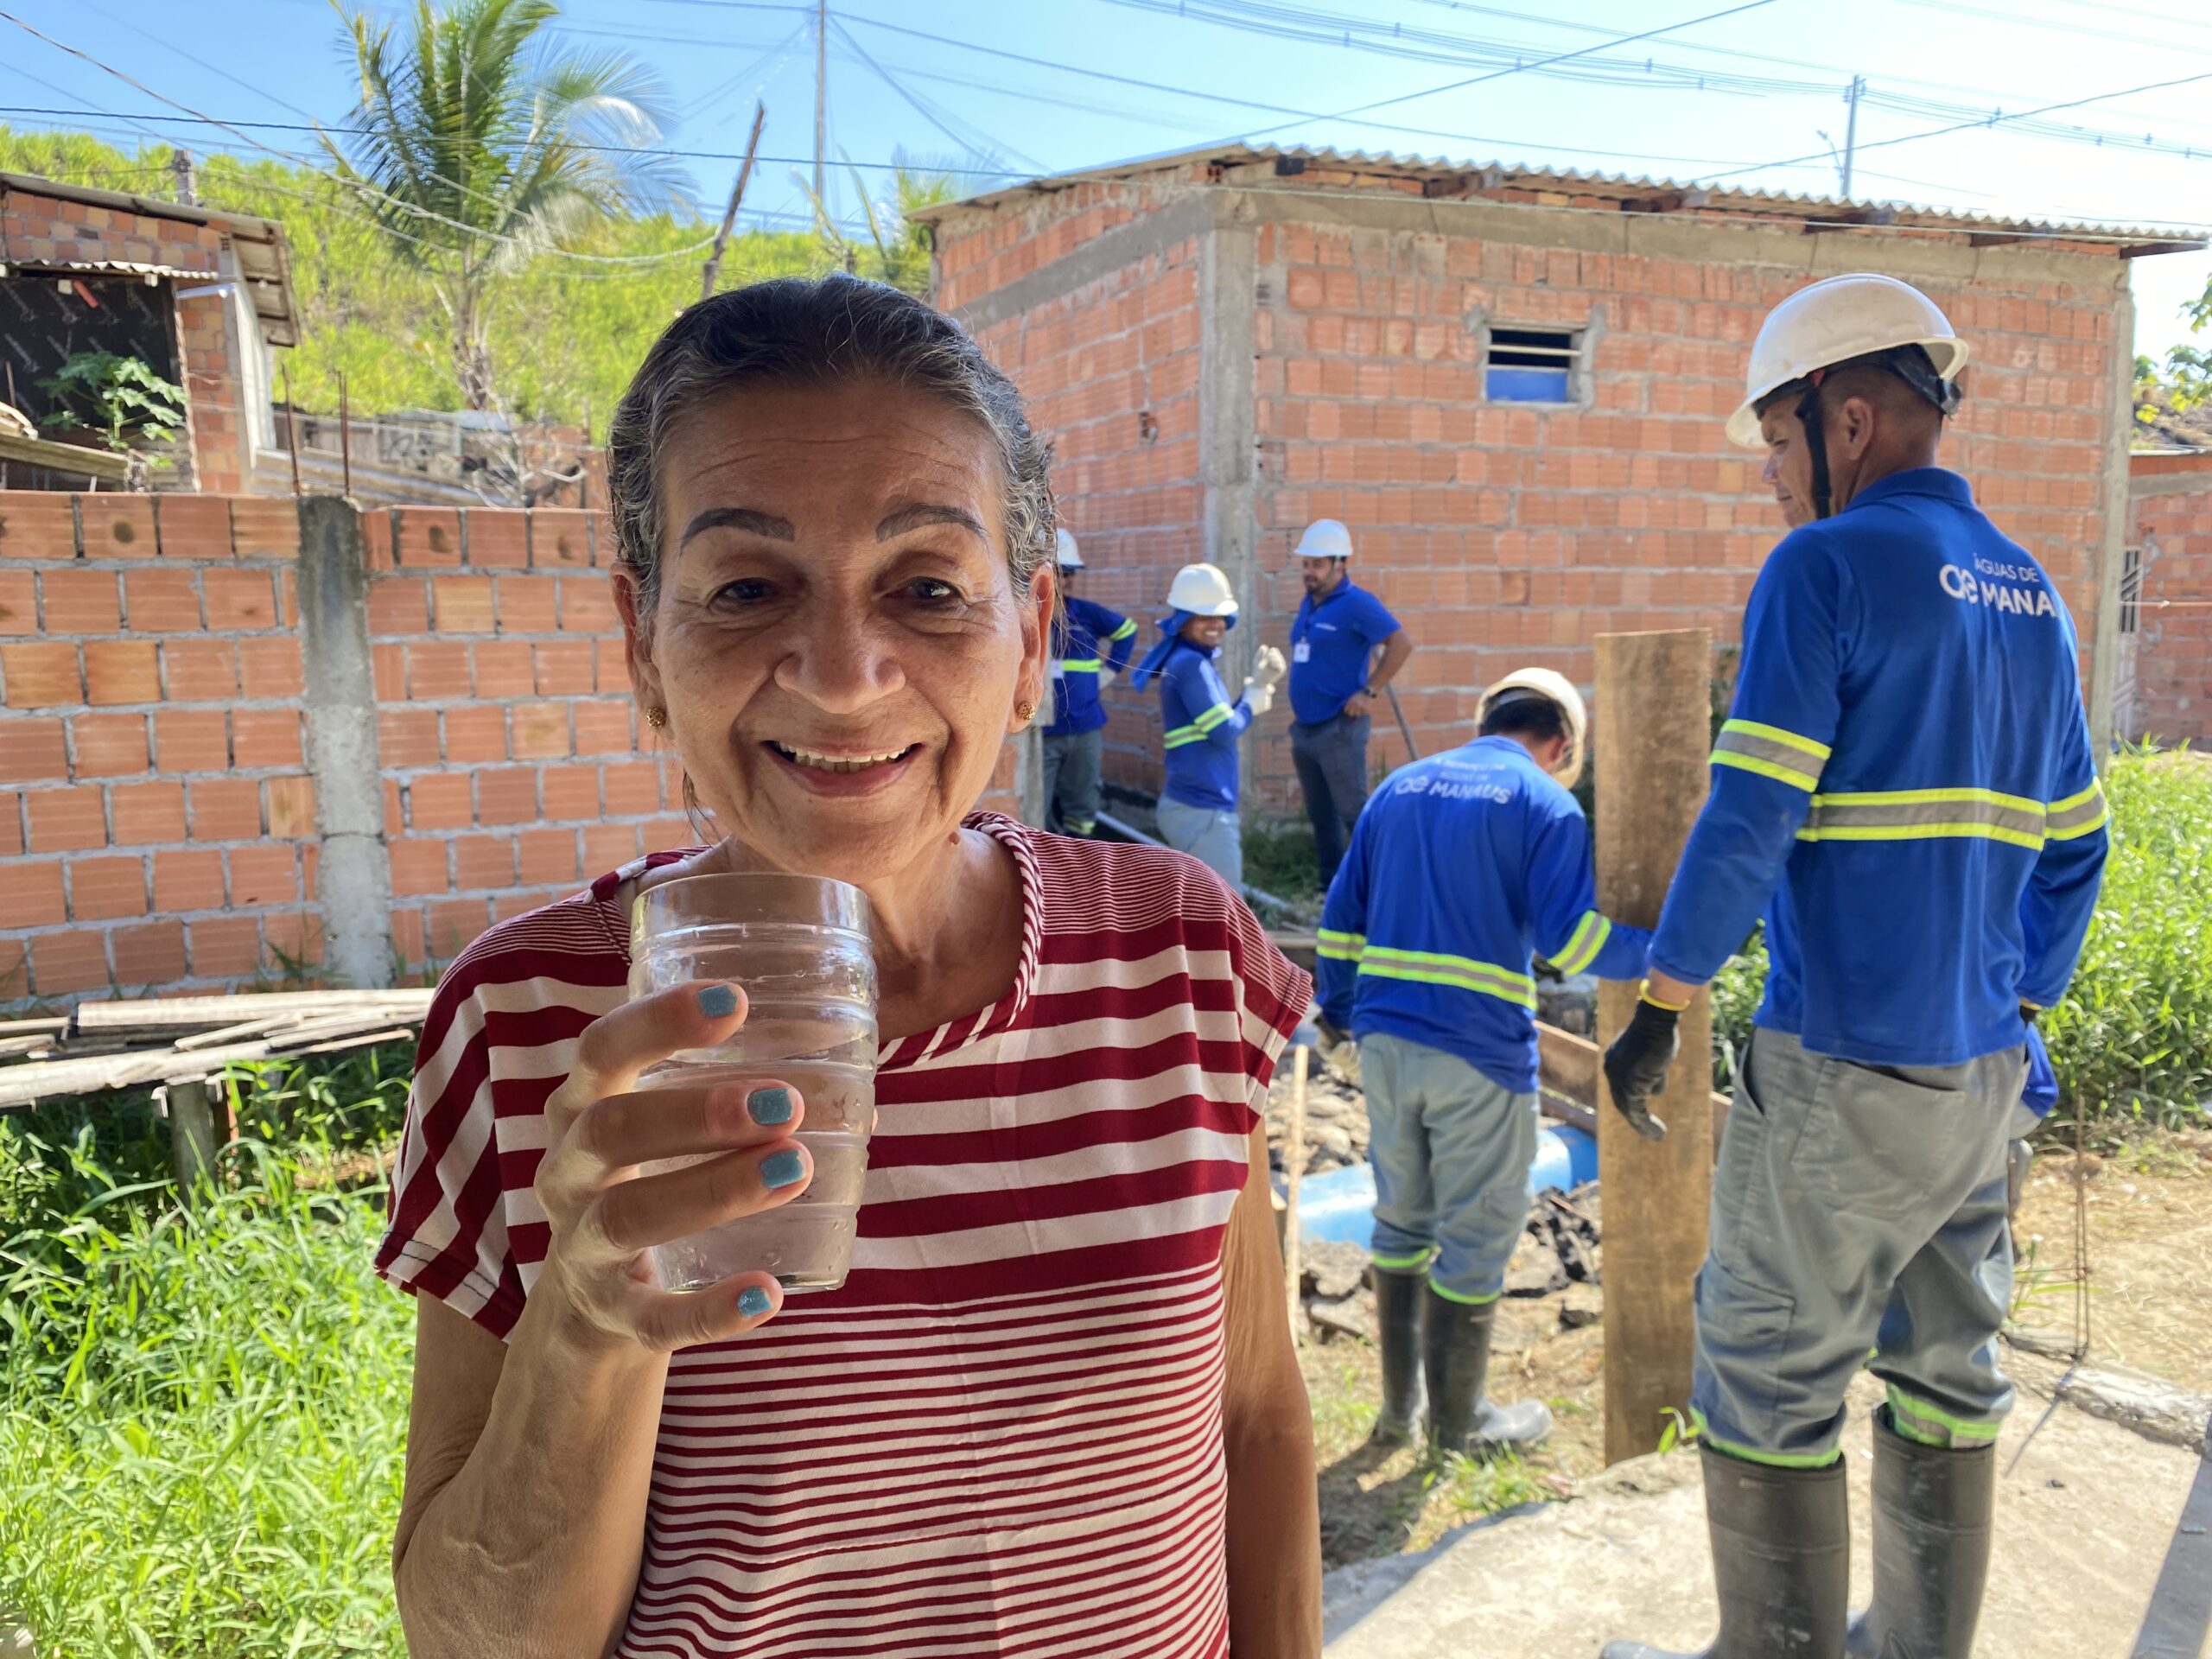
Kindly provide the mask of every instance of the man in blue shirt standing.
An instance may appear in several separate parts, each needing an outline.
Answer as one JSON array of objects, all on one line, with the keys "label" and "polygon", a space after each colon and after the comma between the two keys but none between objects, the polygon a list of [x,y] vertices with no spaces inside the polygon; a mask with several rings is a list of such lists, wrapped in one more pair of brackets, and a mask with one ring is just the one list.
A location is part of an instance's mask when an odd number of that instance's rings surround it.
[{"label": "man in blue shirt standing", "polygon": [[1054,620],[1052,645],[1052,717],[1043,735],[1044,791],[1048,827],[1087,838],[1096,833],[1102,788],[1103,729],[1108,721],[1101,695],[1103,688],[1128,666],[1137,633],[1136,624],[1096,602],[1075,595],[1076,574],[1085,569],[1076,539],[1065,528],[1057,531],[1057,561],[1063,597],[1061,613]]},{"label": "man in blue shirt standing", "polygon": [[1541,953],[1564,971],[1632,980],[1644,972],[1648,933],[1608,921],[1596,908],[1586,822],[1569,788],[1581,769],[1587,721],[1579,693],[1555,671],[1530,668],[1510,677],[1484,694],[1474,741],[1391,773],[1360,817],[1325,907],[1317,944],[1323,1020],[1357,1037],[1376,1192],[1373,1251],[1384,1396],[1375,1438],[1391,1445],[1409,1438],[1426,1382],[1431,1449],[1475,1454],[1539,1445],[1551,1427],[1540,1401],[1497,1408],[1484,1394],[1494,1318],[1510,1259],[1526,1218],[1528,1173],[1536,1149],[1538,1065],[1533,955]]},{"label": "man in blue shirt standing", "polygon": [[1263,645],[1256,653],[1253,672],[1233,704],[1215,666],[1224,641],[1239,608],[1224,573],[1211,563],[1197,563],[1180,569],[1169,589],[1170,614],[1159,624],[1162,637],[1132,677],[1132,689],[1160,677],[1166,778],[1156,807],[1160,836],[1169,847],[1200,859],[1241,896],[1243,890],[1237,739],[1253,721],[1268,711],[1285,665],[1281,652]]},{"label": "man in blue shirt standing", "polygon": [[1413,652],[1413,643],[1381,601],[1352,582],[1346,568],[1354,549],[1347,527],[1335,519],[1320,519],[1306,527],[1297,550],[1305,591],[1291,629],[1289,693],[1294,720],[1291,730],[1293,759],[1315,837],[1320,881],[1325,888],[1332,881],[1367,796],[1367,752],[1376,702]]},{"label": "man in blue shirt standing", "polygon": [[[1736,700],[1713,751],[1713,785],[1663,906],[1642,1001],[1604,1063],[1614,1104],[1649,1138],[1665,1134],[1649,1109],[1674,1053],[1676,1014],[1764,916],[1771,969],[1714,1178],[1708,1254],[1697,1280],[1693,1420],[1699,1425],[1722,1626],[1707,1659],[1856,1655],[1965,1659],[1972,1649],[1989,1558],[1996,1436],[2013,1395],[1995,1360],[2012,1273],[2006,1217],[2006,1134],[2021,1103],[2028,1022],[2065,992],[2091,917],[2107,849],[2106,814],[2081,699],[2074,628],[2045,572],[1977,509],[1967,480],[1935,463],[1967,347],[1929,298],[1894,278],[1861,273],[1818,282],[1777,306],[1754,343],[1746,402],[1728,423],[1732,440],[1768,450],[1765,474],[1793,528],[1765,561],[1747,607]],[[1874,1593],[1863,1618],[1848,1617],[1847,1482],[1838,1450],[1848,1383],[1864,1364],[1888,1385],[1875,1425]],[[1606,1659],[1660,1659],[1641,1643],[1613,1643]]]}]

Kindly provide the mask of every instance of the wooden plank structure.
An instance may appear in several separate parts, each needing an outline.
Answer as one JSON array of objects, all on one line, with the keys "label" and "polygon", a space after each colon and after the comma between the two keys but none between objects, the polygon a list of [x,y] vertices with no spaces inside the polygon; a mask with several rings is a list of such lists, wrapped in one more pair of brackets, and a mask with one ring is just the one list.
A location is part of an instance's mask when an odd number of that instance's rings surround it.
[{"label": "wooden plank structure", "polygon": [[[1688,1412],[1694,1342],[1693,1284],[1706,1249],[1714,1147],[1709,994],[1700,991],[1680,1019],[1680,1051],[1654,1110],[1669,1128],[1663,1142],[1644,1141],[1606,1102],[1598,1110],[1598,1135],[1605,1192],[1605,1455],[1608,1465],[1656,1450],[1669,1411]],[[1654,927],[1688,836],[1708,791],[1712,641],[1708,630],[1598,635],[1594,747],[1598,807],[1595,843],[1598,899],[1604,915],[1631,925]],[[1637,992],[1630,983],[1600,984],[1599,1049],[1626,1027]]]},{"label": "wooden plank structure", "polygon": [[248,994],[216,996],[86,1001],[65,1016],[0,1021],[0,1111],[27,1109],[43,1099],[154,1085],[165,1097],[177,1175],[187,1189],[233,1135],[224,1091],[209,1086],[234,1063],[327,1053],[416,1037],[434,995],[428,988]]}]

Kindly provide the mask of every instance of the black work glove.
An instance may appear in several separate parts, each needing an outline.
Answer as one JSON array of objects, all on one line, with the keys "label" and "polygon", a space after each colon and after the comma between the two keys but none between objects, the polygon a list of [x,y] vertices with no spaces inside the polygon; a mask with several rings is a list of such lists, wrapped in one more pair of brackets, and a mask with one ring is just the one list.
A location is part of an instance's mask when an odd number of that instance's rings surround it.
[{"label": "black work glove", "polygon": [[1678,1050],[1677,1027],[1681,1010],[1663,1008],[1640,996],[1630,1021],[1604,1054],[1603,1068],[1614,1104],[1640,1136],[1654,1142],[1665,1139],[1666,1125],[1649,1109],[1649,1103],[1664,1090],[1669,1070]]}]

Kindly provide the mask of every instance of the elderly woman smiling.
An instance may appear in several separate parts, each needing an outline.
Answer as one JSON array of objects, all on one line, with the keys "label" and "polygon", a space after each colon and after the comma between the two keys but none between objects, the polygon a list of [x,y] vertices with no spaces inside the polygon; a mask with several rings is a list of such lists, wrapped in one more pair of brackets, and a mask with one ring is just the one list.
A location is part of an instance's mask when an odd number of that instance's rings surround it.
[{"label": "elderly woman smiling", "polygon": [[[1054,524],[1043,454],[1011,385],[949,320],[895,289],[835,276],[762,283],[693,307],[654,346],[615,418],[608,459],[622,560],[614,575],[635,694],[722,840],[642,860],[481,937],[447,972],[427,1027],[379,1269],[419,1295],[412,1422],[395,1558],[401,1611],[415,1659],[531,1656],[1128,1655],[1291,1658],[1319,1653],[1319,1527],[1307,1409],[1287,1331],[1258,1108],[1310,988],[1217,880],[1179,855],[1056,838],[974,810],[1002,747],[1046,696]],[[866,890],[881,987],[878,1114],[852,1271],[842,1290],[791,1298],[760,1271],[684,1295],[658,1289],[643,1263],[651,1246],[790,1201],[806,1179],[793,1121],[755,1122],[749,1089],[636,1090],[645,1068],[742,1026],[742,987],[695,983],[626,1001],[627,911],[640,889],[671,876],[731,868],[826,874]],[[688,1168],[642,1176],[639,1165],[702,1153]]]}]

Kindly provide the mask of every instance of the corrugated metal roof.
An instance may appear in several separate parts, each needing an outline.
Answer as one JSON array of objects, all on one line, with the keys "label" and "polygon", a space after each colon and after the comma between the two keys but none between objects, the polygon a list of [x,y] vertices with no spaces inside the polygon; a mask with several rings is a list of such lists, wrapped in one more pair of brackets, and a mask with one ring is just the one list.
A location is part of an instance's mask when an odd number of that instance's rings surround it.
[{"label": "corrugated metal roof", "polygon": [[23,260],[0,266],[0,275],[64,273],[137,276],[150,279],[219,280],[219,272],[213,267],[190,268],[132,261],[105,259],[55,259]]},{"label": "corrugated metal roof", "polygon": [[[912,218],[933,222],[963,208],[986,208],[1084,183],[1123,181],[1198,167],[1239,168],[1268,165],[1285,183],[1307,172],[1346,172],[1422,182],[1430,199],[1510,199],[1521,193],[1611,198],[1629,211],[1738,213],[1845,227],[1943,230],[2003,240],[2051,240],[2107,245],[2129,255],[2204,248],[2211,233],[2195,228],[2143,227],[2021,219],[1899,202],[1842,199],[1638,175],[1333,149],[1230,142],[1178,150],[1045,176],[922,210]],[[1232,182],[1268,188],[1272,180],[1243,179]]]},{"label": "corrugated metal roof", "polygon": [[[143,217],[215,227],[228,238],[267,344],[288,347],[298,344],[296,310],[289,280],[289,247],[280,222],[251,215],[68,183],[36,175],[0,170],[0,200],[10,191],[101,207]],[[73,266],[40,261],[44,268],[120,269],[124,262],[86,262]],[[219,276],[213,270],[185,270],[173,274],[198,277]]]}]

